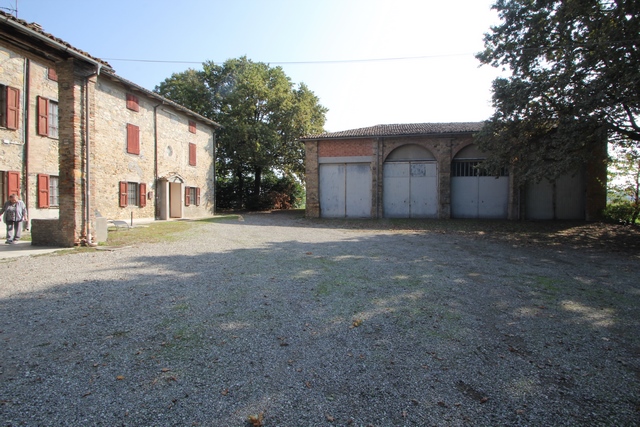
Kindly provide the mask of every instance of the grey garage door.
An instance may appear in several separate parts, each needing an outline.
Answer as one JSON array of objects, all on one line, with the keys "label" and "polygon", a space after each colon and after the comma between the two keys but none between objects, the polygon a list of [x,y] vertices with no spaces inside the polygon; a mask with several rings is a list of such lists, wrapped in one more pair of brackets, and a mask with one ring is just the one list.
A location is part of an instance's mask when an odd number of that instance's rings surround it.
[{"label": "grey garage door", "polygon": [[319,196],[321,217],[329,218],[352,217],[371,217],[372,193],[371,195],[372,178],[370,164],[345,163],[341,164],[320,164],[319,169]]},{"label": "grey garage door", "polygon": [[410,161],[408,162],[385,162],[383,171],[384,175],[383,182],[384,187],[383,196],[384,216],[390,218],[434,218],[438,216],[437,166],[435,161]]},{"label": "grey garage door", "polygon": [[543,180],[537,183],[529,183],[526,187],[526,215],[527,219],[545,220],[548,219],[585,219],[585,185],[584,174],[580,173],[566,174],[560,177],[553,182],[547,180]]},{"label": "grey garage door", "polygon": [[456,218],[507,218],[508,210],[508,196],[509,180],[508,176],[484,176],[478,168],[479,160],[455,160],[452,164],[451,191],[451,217]]}]

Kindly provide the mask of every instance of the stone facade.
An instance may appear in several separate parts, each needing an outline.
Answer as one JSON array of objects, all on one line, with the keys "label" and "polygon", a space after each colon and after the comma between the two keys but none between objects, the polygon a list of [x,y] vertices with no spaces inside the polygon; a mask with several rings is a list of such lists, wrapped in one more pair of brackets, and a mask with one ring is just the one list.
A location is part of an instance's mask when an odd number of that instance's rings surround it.
[{"label": "stone facade", "polygon": [[[4,116],[0,122],[0,190],[3,201],[7,199],[9,190],[17,191],[26,205],[35,226],[32,231],[33,241],[66,246],[95,242],[96,215],[116,220],[191,218],[213,215],[215,209],[214,170],[216,123],[116,75],[107,63],[69,46],[37,27],[1,12],[0,33],[7,35],[0,42],[0,87],[2,91],[2,114],[7,109],[6,88],[19,91],[18,129],[11,129]],[[129,152],[129,130],[132,124],[138,132],[139,153]],[[52,109],[43,117],[43,102]],[[52,126],[43,133],[42,120]],[[135,99],[138,108],[131,109],[130,99]],[[17,178],[20,186],[13,188]]]}]

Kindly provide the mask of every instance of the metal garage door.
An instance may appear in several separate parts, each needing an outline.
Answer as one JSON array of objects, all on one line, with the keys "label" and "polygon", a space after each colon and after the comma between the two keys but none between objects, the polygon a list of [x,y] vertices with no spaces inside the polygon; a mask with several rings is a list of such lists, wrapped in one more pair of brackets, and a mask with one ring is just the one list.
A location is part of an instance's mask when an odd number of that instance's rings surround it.
[{"label": "metal garage door", "polygon": [[436,162],[415,161],[417,162],[385,162],[384,167],[384,177],[383,181],[384,189],[383,196],[384,216],[390,218],[436,218],[438,213],[437,170]]},{"label": "metal garage door", "polygon": [[566,174],[560,177],[554,182],[543,180],[537,183],[528,183],[526,189],[526,218],[539,220],[554,219],[585,219],[585,185],[584,174],[580,173]]},{"label": "metal garage door", "polygon": [[354,164],[321,164],[319,168],[319,190],[320,212],[321,217],[329,218],[352,217],[371,217],[372,196],[371,191],[372,180],[370,163]]},{"label": "metal garage door", "polygon": [[456,218],[481,218],[492,219],[507,218],[508,210],[508,200],[509,180],[505,170],[500,177],[483,176],[482,171],[477,168],[480,160],[454,160],[452,164],[451,191],[451,217]]}]

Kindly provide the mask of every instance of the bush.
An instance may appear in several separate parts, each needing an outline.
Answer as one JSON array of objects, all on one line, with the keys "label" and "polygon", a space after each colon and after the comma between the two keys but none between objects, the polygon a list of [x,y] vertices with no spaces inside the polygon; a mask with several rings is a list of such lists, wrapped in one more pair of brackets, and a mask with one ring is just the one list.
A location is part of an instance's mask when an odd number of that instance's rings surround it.
[{"label": "bush", "polygon": [[607,205],[603,213],[605,220],[612,222],[627,224],[634,224],[638,217],[640,207],[630,201],[618,201]]},{"label": "bush", "polygon": [[244,181],[243,191],[241,193],[238,181],[235,177],[231,178],[218,178],[216,189],[216,202],[218,209],[246,209],[256,211],[260,211],[276,209],[290,209],[299,207],[304,205],[305,197],[305,190],[302,184],[293,177],[285,176],[279,177],[272,173],[267,173],[262,177],[260,194],[251,193],[254,187],[254,182],[253,177],[246,177]]}]

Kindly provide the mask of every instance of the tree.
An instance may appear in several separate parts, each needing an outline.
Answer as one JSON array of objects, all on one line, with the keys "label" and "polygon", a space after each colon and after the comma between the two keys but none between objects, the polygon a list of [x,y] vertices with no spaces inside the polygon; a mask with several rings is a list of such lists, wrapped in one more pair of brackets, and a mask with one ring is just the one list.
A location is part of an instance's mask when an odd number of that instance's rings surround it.
[{"label": "tree", "polygon": [[612,156],[609,169],[608,192],[609,205],[607,208],[606,214],[612,219],[631,223],[635,224],[640,215],[640,148],[627,148],[615,147],[612,151]]},{"label": "tree", "polygon": [[640,0],[497,0],[493,6],[502,21],[484,36],[485,50],[476,56],[481,62],[510,71],[511,77],[496,79],[493,84],[493,104],[496,110],[478,137],[478,146],[489,154],[487,165],[492,170],[510,163],[523,178],[554,177],[583,163],[604,142],[607,133],[615,144],[638,146],[640,142],[640,126],[638,121],[640,110]]},{"label": "tree", "polygon": [[[281,67],[271,67],[267,64],[253,62],[245,57],[227,60],[222,66],[206,61],[201,71],[191,70],[173,75],[156,87],[156,92],[217,122],[223,126],[218,135],[217,166],[218,175],[237,180],[238,195],[242,198],[245,193],[244,184],[249,174],[253,182],[253,196],[260,197],[263,173],[277,171],[282,174],[296,176],[302,181],[304,176],[304,147],[299,138],[308,134],[322,132],[325,121],[326,108],[319,104],[319,100],[305,84],[294,85]],[[244,205],[244,199],[238,203]]]}]

